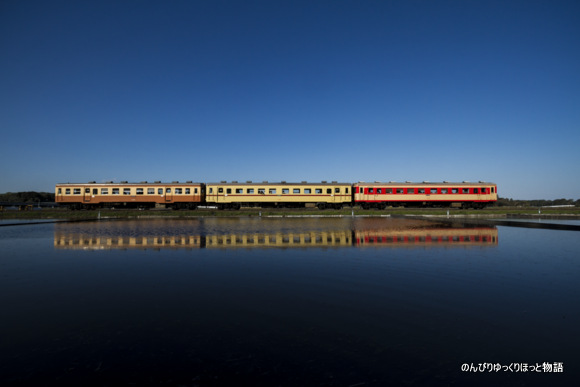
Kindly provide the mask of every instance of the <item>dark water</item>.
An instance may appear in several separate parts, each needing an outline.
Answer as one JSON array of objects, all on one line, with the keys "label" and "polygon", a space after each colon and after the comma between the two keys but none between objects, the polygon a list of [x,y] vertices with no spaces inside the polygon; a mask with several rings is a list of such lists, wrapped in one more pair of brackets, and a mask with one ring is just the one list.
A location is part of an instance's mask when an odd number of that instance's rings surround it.
[{"label": "dark water", "polygon": [[[441,224],[393,219],[352,218],[326,219],[246,219],[154,220],[31,225],[0,228],[0,334],[0,381],[2,385],[95,385],[278,386],[489,385],[572,385],[579,375],[580,232],[505,227],[451,228]],[[485,372],[462,372],[461,366],[481,364]],[[488,364],[502,368],[491,372]]]}]

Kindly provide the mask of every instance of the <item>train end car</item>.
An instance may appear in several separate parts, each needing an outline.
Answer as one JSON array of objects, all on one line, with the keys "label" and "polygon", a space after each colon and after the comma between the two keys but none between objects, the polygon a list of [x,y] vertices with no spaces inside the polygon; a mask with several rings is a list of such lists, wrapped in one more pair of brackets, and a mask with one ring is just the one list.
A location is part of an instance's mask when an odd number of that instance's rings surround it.
[{"label": "train end car", "polygon": [[194,183],[189,181],[184,183],[177,182],[167,183],[158,182],[150,183],[146,182],[134,183],[123,182],[119,183],[108,182],[104,183],[91,182],[87,183],[74,183],[56,184],[55,189],[55,202],[73,209],[90,209],[106,207],[119,208],[151,208],[155,207],[179,209],[183,208],[194,209],[204,201],[204,183]]},{"label": "train end car", "polygon": [[393,182],[386,183],[378,182],[370,183],[360,182],[353,184],[354,198],[354,204],[366,209],[373,208],[383,209],[389,206],[395,206],[442,207],[481,208],[497,201],[497,184],[485,182],[472,183],[464,181],[460,183],[447,182],[435,183],[426,182],[420,183],[407,182],[403,183]]},{"label": "train end car", "polygon": [[321,209],[330,208],[339,209],[352,203],[352,187],[351,183],[326,182],[314,183],[310,182],[292,183],[283,182],[273,183],[268,182],[256,183],[250,181],[241,183],[235,182],[206,183],[206,201],[208,205],[214,205],[221,209],[238,209],[242,207],[317,207]]}]

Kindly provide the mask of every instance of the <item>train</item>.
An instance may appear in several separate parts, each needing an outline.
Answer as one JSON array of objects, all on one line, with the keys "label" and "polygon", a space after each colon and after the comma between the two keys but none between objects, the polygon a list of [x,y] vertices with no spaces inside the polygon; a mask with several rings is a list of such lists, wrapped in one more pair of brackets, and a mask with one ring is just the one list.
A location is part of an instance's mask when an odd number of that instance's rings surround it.
[{"label": "train", "polygon": [[382,210],[388,207],[425,207],[482,208],[497,201],[497,185],[489,182],[423,182],[419,183],[407,182],[373,182],[341,183],[333,181],[289,183],[285,181],[277,182],[254,182],[222,181],[218,183],[180,182],[162,183],[161,181],[132,183],[125,181],[118,183],[111,182],[99,183],[93,181],[86,183],[62,183],[55,186],[55,202],[73,209],[119,208],[141,208],[192,209],[212,207],[222,210],[238,210],[243,207],[303,208],[308,207],[323,209],[341,209],[345,206]]}]

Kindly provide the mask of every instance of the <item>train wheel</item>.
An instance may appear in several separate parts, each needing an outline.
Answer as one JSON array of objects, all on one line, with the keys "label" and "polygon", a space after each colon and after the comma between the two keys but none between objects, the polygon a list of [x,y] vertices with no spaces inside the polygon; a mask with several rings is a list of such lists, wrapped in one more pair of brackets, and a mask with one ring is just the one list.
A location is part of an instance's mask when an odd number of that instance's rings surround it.
[{"label": "train wheel", "polygon": [[327,207],[326,206],[324,203],[320,203],[316,206],[318,206],[319,210],[323,210]]}]

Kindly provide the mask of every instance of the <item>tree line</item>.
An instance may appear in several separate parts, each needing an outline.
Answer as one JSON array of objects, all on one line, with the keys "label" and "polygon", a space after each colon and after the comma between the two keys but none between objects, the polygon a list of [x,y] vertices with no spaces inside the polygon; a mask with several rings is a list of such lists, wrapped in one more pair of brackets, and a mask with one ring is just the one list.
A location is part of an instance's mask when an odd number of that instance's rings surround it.
[{"label": "tree line", "polygon": [[8,192],[0,195],[0,202],[9,203],[27,203],[50,202],[55,202],[55,193],[43,192],[28,191],[26,192]]},{"label": "tree line", "polygon": [[500,207],[504,206],[515,207],[534,207],[557,206],[567,206],[571,205],[575,206],[580,207],[580,199],[575,200],[562,198],[561,199],[549,200],[540,199],[534,200],[520,200],[508,198],[503,198],[499,197],[495,205]]}]

